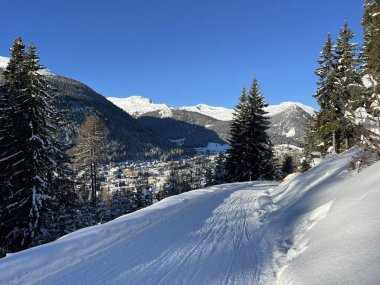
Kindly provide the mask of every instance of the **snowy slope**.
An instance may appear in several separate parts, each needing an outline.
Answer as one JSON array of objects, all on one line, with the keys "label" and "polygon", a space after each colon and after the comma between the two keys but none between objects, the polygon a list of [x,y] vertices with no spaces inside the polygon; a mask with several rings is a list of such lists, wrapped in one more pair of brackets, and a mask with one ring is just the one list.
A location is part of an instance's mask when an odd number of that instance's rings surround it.
[{"label": "snowy slope", "polygon": [[141,96],[129,96],[131,97],[124,98],[108,97],[107,99],[120,108],[127,112],[131,115],[137,117],[145,113],[146,113],[158,110],[162,110],[168,112],[170,112],[170,108],[171,109],[168,105],[164,104],[158,104],[154,102],[150,99],[145,98]]},{"label": "snowy slope", "polygon": [[[9,59],[10,58],[0,56],[0,69],[5,69],[8,63]],[[41,74],[46,75],[54,75],[54,73],[53,73],[48,69],[44,69],[38,72]]]},{"label": "snowy slope", "polygon": [[354,149],[338,156],[331,156],[309,171],[301,175],[293,175],[279,186],[269,183],[251,183],[227,184],[190,192],[166,199],[150,207],[124,216],[109,223],[80,230],[52,243],[14,254],[0,260],[0,284],[305,284],[377,284],[380,279],[379,263],[380,257],[380,220],[378,216],[378,202],[380,198],[380,162],[358,173],[348,170],[348,165],[358,150]]},{"label": "snowy slope", "polygon": [[179,107],[176,109],[200,113],[216,119],[218,120],[225,121],[229,121],[233,119],[233,110],[231,109],[226,108],[222,107],[217,107],[211,106],[204,104],[197,104],[199,105],[191,106]]},{"label": "snowy slope", "polygon": [[270,105],[264,109],[267,111],[269,116],[273,116],[286,110],[295,106],[297,106],[304,110],[306,112],[312,115],[315,113],[315,110],[311,107],[307,105],[301,103],[295,102],[283,102],[277,105]]},{"label": "snowy slope", "polygon": [[[160,110],[167,113],[171,110],[184,110],[192,112],[196,112],[222,121],[228,121],[232,120],[233,116],[233,109],[227,109],[229,108],[211,106],[204,104],[200,104],[193,106],[178,107],[174,108],[169,106],[165,104],[158,104],[149,99],[145,98],[141,96],[132,96],[130,97],[122,98],[108,97],[107,99],[125,111],[132,115],[137,117],[149,112]],[[265,109],[271,117],[284,111],[292,107],[297,106],[312,115],[316,111],[311,107],[300,103],[294,102],[284,102],[278,105],[271,105],[266,108]]]},{"label": "snowy slope", "polygon": [[380,198],[380,162],[364,170],[358,174],[348,171],[348,165],[355,151],[351,150],[338,157],[332,157],[322,162],[312,170],[279,187],[271,192],[272,200],[279,209],[269,214],[266,223],[263,228],[263,237],[273,237],[270,241],[266,238],[265,246],[272,256],[267,256],[267,261],[263,264],[265,269],[261,276],[263,284],[378,284],[380,277],[379,267],[380,263],[380,221],[378,213],[378,202]]}]

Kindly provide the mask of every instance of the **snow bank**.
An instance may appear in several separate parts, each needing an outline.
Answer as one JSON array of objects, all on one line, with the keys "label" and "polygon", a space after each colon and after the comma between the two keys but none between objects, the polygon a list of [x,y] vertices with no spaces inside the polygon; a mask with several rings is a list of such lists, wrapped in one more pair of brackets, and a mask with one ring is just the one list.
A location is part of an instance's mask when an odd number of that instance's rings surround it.
[{"label": "snow bank", "polygon": [[262,246],[269,255],[263,265],[264,269],[261,278],[261,284],[377,284],[380,279],[379,263],[380,257],[380,220],[378,216],[378,202],[380,198],[380,163],[375,164],[356,175],[348,170],[349,163],[357,149],[353,149],[340,156],[331,156],[310,171],[289,181],[272,191],[271,196],[276,209],[267,216],[266,222],[262,230],[263,240]]}]

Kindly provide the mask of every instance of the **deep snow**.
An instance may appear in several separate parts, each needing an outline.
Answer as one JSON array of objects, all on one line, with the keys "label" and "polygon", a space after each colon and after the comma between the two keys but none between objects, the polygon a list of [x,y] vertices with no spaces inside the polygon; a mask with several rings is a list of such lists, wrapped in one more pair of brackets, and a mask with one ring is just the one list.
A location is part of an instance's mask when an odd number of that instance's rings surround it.
[{"label": "deep snow", "polygon": [[378,211],[378,202],[380,198],[380,162],[358,173],[349,170],[349,164],[358,149],[353,149],[341,155],[330,156],[305,174],[289,176],[280,186],[267,182],[227,184],[194,191],[171,197],[142,210],[124,216],[106,224],[80,230],[52,243],[11,255],[0,261],[0,284],[377,284],[380,279],[380,222]]}]

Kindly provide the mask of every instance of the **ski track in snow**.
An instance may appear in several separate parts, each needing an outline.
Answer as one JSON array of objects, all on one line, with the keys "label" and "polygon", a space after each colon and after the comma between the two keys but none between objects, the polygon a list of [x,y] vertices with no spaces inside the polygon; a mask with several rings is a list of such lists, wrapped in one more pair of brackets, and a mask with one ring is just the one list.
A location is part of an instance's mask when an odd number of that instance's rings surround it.
[{"label": "ski track in snow", "polygon": [[257,284],[260,271],[258,266],[261,262],[261,255],[256,247],[260,242],[254,238],[259,238],[255,233],[261,225],[262,215],[266,214],[260,207],[260,197],[263,192],[276,185],[272,184],[253,185],[248,183],[244,186],[232,187],[227,186],[209,194],[208,199],[196,199],[169,219],[162,220],[139,233],[123,239],[109,247],[82,257],[71,265],[49,276],[39,277],[42,279],[17,280],[32,284],[202,284]]}]

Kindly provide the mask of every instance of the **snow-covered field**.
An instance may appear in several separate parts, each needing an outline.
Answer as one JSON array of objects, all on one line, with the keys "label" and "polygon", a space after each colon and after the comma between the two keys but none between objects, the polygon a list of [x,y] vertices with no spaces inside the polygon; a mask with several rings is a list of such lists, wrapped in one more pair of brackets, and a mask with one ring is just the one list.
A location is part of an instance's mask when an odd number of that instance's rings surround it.
[{"label": "snow-covered field", "polygon": [[380,279],[380,221],[378,213],[378,202],[380,198],[380,162],[358,173],[347,170],[355,149],[338,156],[331,156],[305,174],[289,176],[279,187],[274,183],[262,182],[227,184],[194,191],[168,198],[152,206],[124,216],[106,224],[83,229],[51,243],[8,256],[0,261],[0,284],[377,284]]}]

